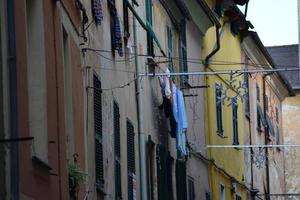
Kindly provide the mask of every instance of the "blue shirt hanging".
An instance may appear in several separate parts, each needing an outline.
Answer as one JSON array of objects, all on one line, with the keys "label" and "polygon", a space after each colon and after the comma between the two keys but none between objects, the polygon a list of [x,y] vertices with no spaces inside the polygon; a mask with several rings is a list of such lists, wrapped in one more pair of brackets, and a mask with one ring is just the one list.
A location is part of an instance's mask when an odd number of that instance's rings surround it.
[{"label": "blue shirt hanging", "polygon": [[97,25],[101,25],[101,23],[103,19],[102,3],[101,0],[92,0],[92,11],[96,26]]}]

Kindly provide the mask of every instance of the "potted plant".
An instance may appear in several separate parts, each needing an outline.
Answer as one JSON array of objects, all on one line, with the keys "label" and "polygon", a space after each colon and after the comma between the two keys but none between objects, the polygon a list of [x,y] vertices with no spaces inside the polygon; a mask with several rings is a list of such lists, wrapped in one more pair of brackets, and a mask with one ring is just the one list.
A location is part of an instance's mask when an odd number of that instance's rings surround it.
[{"label": "potted plant", "polygon": [[80,186],[85,180],[86,174],[80,170],[76,164],[72,163],[68,163],[68,167],[69,183],[69,189],[70,199],[76,200],[78,198],[78,194],[80,187]]}]

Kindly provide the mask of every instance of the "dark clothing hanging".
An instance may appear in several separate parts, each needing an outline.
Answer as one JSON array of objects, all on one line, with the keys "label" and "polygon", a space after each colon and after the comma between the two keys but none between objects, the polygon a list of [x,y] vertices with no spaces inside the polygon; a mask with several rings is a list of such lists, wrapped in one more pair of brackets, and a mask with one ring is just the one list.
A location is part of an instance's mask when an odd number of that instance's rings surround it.
[{"label": "dark clothing hanging", "polygon": [[95,22],[96,25],[101,25],[101,23],[103,19],[102,3],[101,0],[92,0],[92,12]]},{"label": "dark clothing hanging", "polygon": [[172,138],[176,138],[177,123],[174,117],[174,115],[172,111],[170,114],[170,119],[169,117],[170,122],[170,126],[171,130],[170,129],[170,134]]},{"label": "dark clothing hanging", "polygon": [[116,49],[119,55],[119,56],[123,56],[122,39],[121,27],[120,22],[118,15],[117,10],[114,3],[110,0],[108,0],[108,4],[112,19],[111,35],[112,41],[112,47],[115,52]]}]

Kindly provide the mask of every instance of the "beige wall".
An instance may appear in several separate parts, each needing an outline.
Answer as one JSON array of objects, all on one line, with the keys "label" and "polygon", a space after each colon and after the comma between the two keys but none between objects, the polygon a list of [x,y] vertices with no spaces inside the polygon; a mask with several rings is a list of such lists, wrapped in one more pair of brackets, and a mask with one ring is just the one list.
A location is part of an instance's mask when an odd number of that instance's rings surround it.
[{"label": "beige wall", "polygon": [[[283,123],[284,143],[287,144],[300,144],[299,135],[300,123],[299,125],[300,99],[299,94],[294,97],[290,97],[285,100],[282,107],[283,113]],[[286,193],[299,193],[300,183],[299,179],[300,171],[298,167],[294,167],[300,165],[300,160],[298,157],[300,150],[299,148],[294,148],[285,148],[284,153],[285,153],[286,185]],[[288,199],[297,199],[297,197],[292,197]]]}]

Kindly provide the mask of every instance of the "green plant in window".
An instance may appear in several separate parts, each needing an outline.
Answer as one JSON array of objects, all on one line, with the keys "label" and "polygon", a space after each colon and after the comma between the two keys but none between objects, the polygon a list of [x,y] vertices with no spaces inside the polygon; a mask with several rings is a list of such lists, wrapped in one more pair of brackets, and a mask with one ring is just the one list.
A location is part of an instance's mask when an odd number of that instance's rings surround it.
[{"label": "green plant in window", "polygon": [[81,184],[84,183],[86,176],[86,174],[82,171],[79,168],[76,164],[72,163],[69,162],[68,165],[69,184],[69,189],[70,199],[78,199],[78,195],[79,189]]}]

